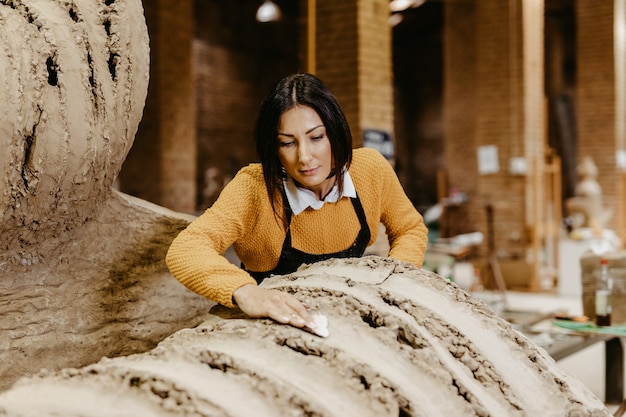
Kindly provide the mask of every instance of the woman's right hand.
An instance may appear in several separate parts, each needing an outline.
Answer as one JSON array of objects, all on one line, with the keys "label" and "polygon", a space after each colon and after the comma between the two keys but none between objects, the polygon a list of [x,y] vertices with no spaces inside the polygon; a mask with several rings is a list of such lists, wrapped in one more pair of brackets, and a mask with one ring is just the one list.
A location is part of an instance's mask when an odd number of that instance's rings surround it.
[{"label": "woman's right hand", "polygon": [[316,327],[313,318],[306,307],[292,295],[283,291],[261,288],[254,284],[246,284],[236,290],[233,294],[233,300],[238,307],[246,314],[251,317],[256,318],[268,317],[280,323],[289,324],[295,327],[300,328],[307,327],[312,328]]}]

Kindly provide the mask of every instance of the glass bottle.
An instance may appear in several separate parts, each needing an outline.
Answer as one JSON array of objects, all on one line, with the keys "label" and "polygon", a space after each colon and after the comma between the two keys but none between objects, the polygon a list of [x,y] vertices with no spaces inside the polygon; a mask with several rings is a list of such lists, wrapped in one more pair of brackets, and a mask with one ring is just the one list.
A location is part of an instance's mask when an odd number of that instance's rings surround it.
[{"label": "glass bottle", "polygon": [[596,283],[595,300],[595,313],[596,317],[595,321],[598,326],[611,326],[611,312],[612,308],[611,303],[612,279],[608,270],[608,259],[602,257],[601,262],[601,271],[600,276]]}]

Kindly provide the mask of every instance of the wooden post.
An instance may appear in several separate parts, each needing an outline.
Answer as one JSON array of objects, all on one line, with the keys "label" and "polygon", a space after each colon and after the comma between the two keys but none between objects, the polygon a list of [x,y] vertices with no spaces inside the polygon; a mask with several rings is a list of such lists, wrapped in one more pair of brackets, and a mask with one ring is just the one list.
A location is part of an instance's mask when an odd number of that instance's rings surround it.
[{"label": "wooden post", "polygon": [[541,241],[544,235],[544,224],[542,213],[542,204],[540,191],[541,189],[540,162],[538,158],[533,158],[531,172],[531,187],[532,209],[533,213],[532,217],[531,232],[532,261],[531,270],[531,276],[528,285],[530,291],[539,291],[541,249]]},{"label": "wooden post", "polygon": [[307,71],[311,74],[316,74],[316,0],[308,0],[307,17],[308,17],[307,30]]},{"label": "wooden post", "polygon": [[554,214],[552,232],[555,249],[554,258],[554,262],[555,274],[553,280],[554,289],[558,287],[559,268],[560,262],[559,254],[560,242],[560,235],[562,216],[562,184],[561,161],[560,157],[558,155],[554,155],[552,161],[552,197]]},{"label": "wooden post", "polygon": [[[487,229],[488,251],[487,267],[488,269],[488,276],[493,282],[497,290],[501,293],[505,309],[508,307],[506,292],[506,284],[502,274],[499,262],[497,258],[495,243],[494,209],[493,204],[487,204],[485,208],[486,210]],[[484,287],[489,287],[491,283],[483,281]]]},{"label": "wooden post", "polygon": [[558,281],[559,252],[560,230],[560,226],[562,218],[561,185],[561,166],[560,157],[554,153],[550,153],[547,157],[544,175],[544,184],[546,185],[544,195],[544,201],[550,203],[543,208],[545,215],[545,221],[546,225],[544,229],[543,241],[545,246],[548,265],[553,270],[547,270],[543,273],[548,273],[552,275],[553,279],[553,287],[558,287]]},{"label": "wooden post", "polygon": [[620,172],[619,177],[620,178],[618,192],[619,192],[618,209],[618,235],[622,241],[626,241],[626,172]]}]

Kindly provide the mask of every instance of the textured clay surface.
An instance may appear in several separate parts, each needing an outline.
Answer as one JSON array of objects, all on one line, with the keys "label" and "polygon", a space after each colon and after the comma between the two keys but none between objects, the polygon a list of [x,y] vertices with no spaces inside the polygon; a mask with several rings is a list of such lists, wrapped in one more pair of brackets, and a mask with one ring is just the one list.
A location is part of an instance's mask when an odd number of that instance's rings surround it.
[{"label": "textured clay surface", "polygon": [[103,360],[87,367],[45,373],[20,380],[14,387],[0,395],[0,416],[104,416],[127,415],[174,416],[419,416],[428,417],[447,416],[517,417],[610,416],[602,403],[584,385],[560,369],[547,353],[520,334],[479,301],[437,275],[387,258],[371,256],[359,259],[332,260],[304,267],[292,275],[272,277],[261,285],[288,291],[327,317],[330,334],[326,339],[270,320],[245,318],[237,311],[215,306],[203,324],[176,332],[148,353]]},{"label": "textured clay surface", "polygon": [[148,86],[149,62],[149,42],[141,0],[0,0],[0,335],[0,390],[5,389],[20,376],[38,372],[41,368],[56,369],[93,363],[103,357],[149,350],[177,329],[198,324],[198,315],[214,305],[174,282],[163,262],[166,250],[174,237],[192,219],[112,191],[112,185],[133,142],[142,113]]}]

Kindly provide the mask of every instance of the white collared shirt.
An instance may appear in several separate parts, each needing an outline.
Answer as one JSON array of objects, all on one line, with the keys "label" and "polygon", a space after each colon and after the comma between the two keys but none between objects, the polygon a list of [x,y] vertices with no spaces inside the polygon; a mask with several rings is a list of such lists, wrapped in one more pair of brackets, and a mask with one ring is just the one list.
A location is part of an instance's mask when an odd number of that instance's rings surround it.
[{"label": "white collared shirt", "polygon": [[338,186],[339,185],[335,184],[324,200],[318,200],[314,192],[308,189],[297,186],[290,176],[284,181],[285,191],[289,204],[294,215],[297,215],[309,207],[318,210],[327,202],[332,203],[336,202],[345,197],[356,198],[356,191],[352,180],[348,171],[345,171],[343,177],[343,191],[340,196]]}]

